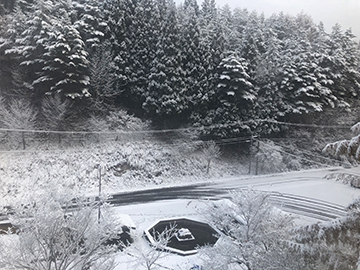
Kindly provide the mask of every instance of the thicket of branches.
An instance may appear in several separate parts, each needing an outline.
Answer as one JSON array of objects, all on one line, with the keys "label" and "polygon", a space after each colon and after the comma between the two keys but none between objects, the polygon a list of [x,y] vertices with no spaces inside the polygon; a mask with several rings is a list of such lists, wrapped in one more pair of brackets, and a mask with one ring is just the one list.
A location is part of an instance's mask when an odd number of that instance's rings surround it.
[{"label": "thicket of branches", "polygon": [[204,213],[210,223],[224,233],[214,247],[200,248],[200,254],[206,269],[216,270],[231,269],[307,269],[312,270],[329,269],[333,270],[352,269],[357,269],[360,251],[358,243],[360,235],[359,224],[359,200],[354,201],[347,209],[347,216],[332,221],[320,222],[304,226],[294,226],[293,217],[287,215],[272,205],[269,193],[251,190],[243,190],[230,193],[230,200],[224,200],[214,203],[210,203]]},{"label": "thicket of branches", "polygon": [[103,216],[97,218],[98,202],[85,201],[80,199],[70,201],[60,191],[57,195],[51,194],[26,202],[13,208],[8,216],[13,227],[0,237],[0,267],[7,269],[33,269],[44,270],[48,269],[61,270],[74,270],[93,269],[110,270],[115,268],[114,254],[117,249],[114,240],[118,238],[118,234],[122,232],[121,225],[116,223],[109,213],[105,214],[103,205]]}]

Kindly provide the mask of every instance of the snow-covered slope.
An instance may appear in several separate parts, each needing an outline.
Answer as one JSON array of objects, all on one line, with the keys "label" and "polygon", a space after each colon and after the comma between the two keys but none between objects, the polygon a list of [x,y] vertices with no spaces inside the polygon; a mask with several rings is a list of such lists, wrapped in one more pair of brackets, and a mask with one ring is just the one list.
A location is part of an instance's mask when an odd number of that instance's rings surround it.
[{"label": "snow-covered slope", "polygon": [[8,205],[18,199],[24,200],[28,196],[37,196],[43,192],[47,192],[61,188],[66,190],[70,196],[77,194],[97,194],[101,172],[102,193],[106,194],[131,189],[162,185],[172,185],[173,183],[198,181],[218,177],[241,174],[247,170],[242,164],[225,162],[220,159],[211,161],[210,172],[206,173],[207,162],[201,151],[197,150],[196,146],[185,143],[172,144],[151,140],[144,140],[131,142],[110,141],[86,147],[44,150],[8,151],[0,153],[0,181],[1,205]]}]

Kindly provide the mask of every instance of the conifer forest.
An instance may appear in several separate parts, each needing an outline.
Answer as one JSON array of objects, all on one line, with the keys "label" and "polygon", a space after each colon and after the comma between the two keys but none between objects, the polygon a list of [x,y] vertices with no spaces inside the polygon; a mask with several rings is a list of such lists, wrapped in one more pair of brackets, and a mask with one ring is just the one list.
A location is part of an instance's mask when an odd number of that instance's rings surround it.
[{"label": "conifer forest", "polygon": [[[82,123],[93,116],[107,114],[111,111],[122,110],[148,121],[156,129],[191,127],[201,127],[202,136],[206,138],[229,138],[254,134],[269,136],[282,131],[275,121],[303,123],[315,122],[325,112],[349,111],[355,106],[360,89],[360,53],[358,40],[351,31],[336,23],[329,32],[322,23],[316,24],[308,14],[300,13],[297,17],[280,13],[268,17],[250,10],[217,6],[215,0],[204,0],[200,6],[195,0],[186,0],[180,4],[168,0],[2,0],[0,6],[0,96],[2,115],[20,108],[27,117],[27,129],[64,130],[87,129]],[[4,117],[0,122],[2,129],[9,126]]]}]

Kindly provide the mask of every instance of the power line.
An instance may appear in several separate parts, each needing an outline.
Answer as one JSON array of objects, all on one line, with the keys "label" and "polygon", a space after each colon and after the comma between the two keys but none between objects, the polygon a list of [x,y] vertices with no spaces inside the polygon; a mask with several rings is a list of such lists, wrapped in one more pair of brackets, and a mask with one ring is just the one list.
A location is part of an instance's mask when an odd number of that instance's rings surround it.
[{"label": "power line", "polygon": [[[298,147],[295,149],[299,151],[303,154],[317,158],[319,158],[332,162],[340,162],[345,164],[344,162],[334,159],[333,159],[319,155],[315,155],[304,149],[301,149]],[[272,142],[276,145],[280,147],[281,147],[285,148],[284,147],[289,149],[289,147],[284,146],[274,142]]]},{"label": "power line", "polygon": [[283,122],[275,120],[263,119],[265,120],[257,120],[260,122],[264,122],[276,124],[280,125],[293,126],[301,127],[318,128],[323,128],[340,129],[349,129],[353,126],[334,125],[326,125],[308,124],[295,123],[287,122]]},{"label": "power line", "polygon": [[276,121],[278,120],[262,119],[256,119],[258,120],[240,121],[224,124],[220,124],[205,126],[192,127],[172,129],[150,130],[128,130],[106,131],[62,131],[58,130],[24,129],[20,129],[0,128],[0,132],[15,132],[36,133],[59,134],[81,135],[92,134],[157,134],[175,132],[198,131],[210,129],[221,128],[225,128],[238,125],[245,125],[250,123],[259,122],[263,122],[281,125],[302,127],[317,128],[342,129],[349,129],[353,126],[333,125],[326,125],[306,124],[286,122]]},{"label": "power line", "polygon": [[[299,156],[292,153],[287,152],[283,150],[281,150],[272,146],[268,144],[267,145],[267,146],[278,152],[283,153],[290,156],[294,157],[299,158],[305,161],[315,163],[321,166],[324,166],[324,164],[319,162],[317,162],[313,160],[308,159],[304,157]],[[303,154],[309,155],[313,157],[320,158],[322,158],[328,160],[332,162],[336,161],[338,162],[340,161],[330,159],[322,156],[318,156],[306,153],[305,152],[300,150],[301,149],[296,149],[299,151]],[[282,146],[274,143],[274,145],[281,147],[284,147]],[[262,142],[266,144],[266,143],[262,141],[259,142]]]}]

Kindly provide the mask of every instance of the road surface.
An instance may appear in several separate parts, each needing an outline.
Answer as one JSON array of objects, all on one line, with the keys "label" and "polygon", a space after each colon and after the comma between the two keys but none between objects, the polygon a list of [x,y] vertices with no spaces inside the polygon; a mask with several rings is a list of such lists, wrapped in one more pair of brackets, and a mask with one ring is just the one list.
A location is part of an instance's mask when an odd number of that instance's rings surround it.
[{"label": "road surface", "polygon": [[[285,211],[318,220],[331,220],[336,218],[343,217],[346,213],[345,209],[347,205],[360,196],[360,189],[352,188],[339,182],[324,179],[325,176],[331,173],[357,173],[358,168],[347,169],[341,168],[331,168],[318,170],[286,173],[280,174],[257,176],[249,176],[227,179],[222,179],[215,181],[178,186],[166,187],[136,191],[123,192],[111,195],[109,202],[116,206],[141,204],[159,201],[176,200],[214,200],[228,197],[229,191],[247,188],[263,190],[271,193],[271,201]],[[10,224],[4,219],[0,224],[0,229],[6,229]]]},{"label": "road surface", "polygon": [[360,190],[352,188],[334,180],[327,180],[323,177],[331,173],[352,172],[356,173],[357,169],[332,168],[319,170],[287,173],[281,174],[224,179],[217,181],[180,186],[166,187],[136,191],[118,193],[113,195],[109,201],[116,206],[135,204],[140,204],[161,201],[181,199],[190,200],[201,200],[208,199],[212,200],[226,198],[230,190],[234,190],[248,188],[263,190],[270,192],[273,203],[277,205],[285,211],[321,220],[329,220],[344,216],[346,213],[345,209],[347,205],[360,196]]}]

